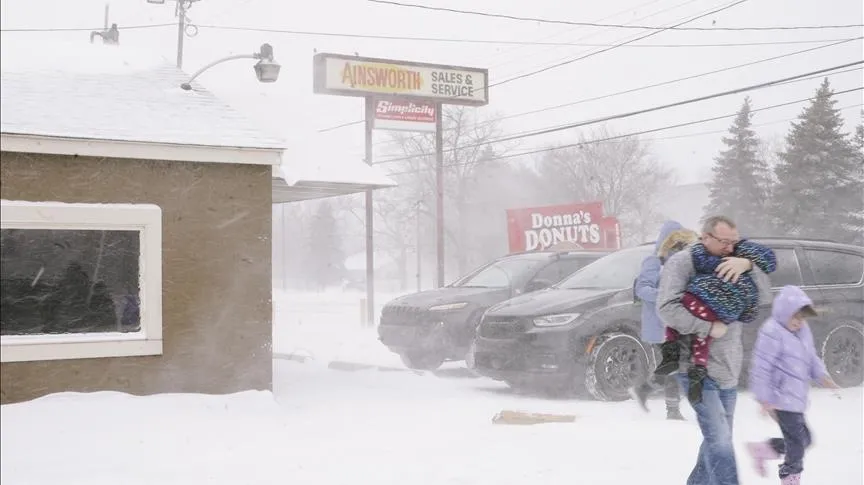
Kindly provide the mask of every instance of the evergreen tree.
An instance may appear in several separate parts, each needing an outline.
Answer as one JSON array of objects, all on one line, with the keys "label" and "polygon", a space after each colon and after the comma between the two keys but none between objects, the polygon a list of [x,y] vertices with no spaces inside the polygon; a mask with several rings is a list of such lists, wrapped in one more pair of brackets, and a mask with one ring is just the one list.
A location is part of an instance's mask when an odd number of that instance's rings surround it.
[{"label": "evergreen tree", "polygon": [[[856,127],[852,143],[854,151],[854,165],[855,175],[853,178],[853,184],[857,184],[858,196],[859,201],[864,198],[864,110],[861,111],[862,120]],[[860,245],[864,245],[864,201],[857,208],[857,213],[855,208],[848,214],[848,218],[845,223],[853,234],[851,241]]]},{"label": "evergreen tree", "polygon": [[849,136],[841,132],[843,122],[827,77],[817,91],[815,97],[794,122],[786,138],[787,148],[779,154],[780,162],[775,169],[777,177],[777,185],[772,198],[772,213],[775,225],[781,233],[803,237],[825,238],[843,242],[853,242],[860,239],[860,228],[855,223],[864,211],[864,180],[861,167],[862,160]]},{"label": "evergreen tree", "polygon": [[345,257],[334,211],[330,202],[325,200],[319,203],[315,214],[309,225],[308,244],[308,258],[306,262],[305,278],[310,282],[315,284],[319,289],[338,284],[344,275],[344,265]]},{"label": "evergreen tree", "polygon": [[704,209],[706,215],[725,215],[736,221],[741,227],[745,235],[764,235],[770,231],[768,211],[768,203],[771,179],[767,162],[759,156],[759,141],[756,134],[752,129],[752,116],[750,100],[748,96],[722,141],[726,147],[715,159],[715,163],[712,169],[713,176],[709,185],[710,193],[708,205]]}]

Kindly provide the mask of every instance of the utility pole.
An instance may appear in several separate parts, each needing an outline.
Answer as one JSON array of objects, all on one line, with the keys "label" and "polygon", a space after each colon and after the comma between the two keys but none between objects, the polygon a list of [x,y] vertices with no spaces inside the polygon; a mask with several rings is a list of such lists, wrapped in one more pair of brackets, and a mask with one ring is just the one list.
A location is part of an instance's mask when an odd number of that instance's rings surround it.
[{"label": "utility pole", "polygon": [[[373,202],[373,193],[371,189],[367,189],[365,195],[366,241],[366,292],[367,296],[366,319],[367,327],[376,327],[375,317],[376,313],[374,302],[375,293],[374,288],[374,236],[373,223],[374,219]],[[373,165],[373,139],[375,108],[375,100],[370,96],[366,96],[365,101],[365,160],[368,165]]]},{"label": "utility pole", "polygon": [[443,106],[440,102],[435,105],[436,114],[435,141],[436,163],[436,235],[437,257],[437,288],[444,287],[445,268],[444,239],[444,181],[443,158]]},{"label": "utility pole", "polygon": [[[184,36],[194,37],[198,31],[197,27],[190,22],[186,15],[189,9],[196,0],[176,0],[177,4],[175,10],[175,15],[178,19],[177,44],[177,56],[176,65],[178,69],[182,69],[184,48]],[[162,5],[166,3],[166,0],[147,0],[147,4]]]},{"label": "utility pole", "polygon": [[421,291],[422,282],[421,275],[422,262],[421,249],[421,239],[422,235],[421,230],[421,214],[420,207],[423,202],[420,198],[415,204],[415,212],[416,234],[415,239],[416,261],[416,278],[417,292]]},{"label": "utility pole", "polygon": [[177,9],[176,13],[178,17],[177,51],[177,59],[176,64],[178,69],[182,69],[184,45],[184,41],[186,24],[186,10],[185,0],[177,0]]},{"label": "utility pole", "polygon": [[106,2],[104,10],[104,20],[103,29],[107,31],[109,27],[109,18],[110,4]]}]

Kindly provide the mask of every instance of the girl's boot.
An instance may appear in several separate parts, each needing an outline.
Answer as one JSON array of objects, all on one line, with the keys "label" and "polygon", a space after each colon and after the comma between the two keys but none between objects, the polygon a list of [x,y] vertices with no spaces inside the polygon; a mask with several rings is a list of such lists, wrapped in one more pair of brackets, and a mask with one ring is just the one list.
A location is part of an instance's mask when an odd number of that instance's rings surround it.
[{"label": "girl's boot", "polygon": [[[765,461],[779,458],[779,454],[774,449],[768,442],[751,442],[747,444],[747,449],[754,463],[754,466],[758,474],[763,477],[767,477],[767,470],[765,465]],[[788,483],[797,485],[798,482],[788,482]],[[786,481],[782,481],[782,485],[787,485]]]},{"label": "girl's boot", "polygon": [[781,479],[781,485],[800,485],[801,481],[800,480],[800,473],[796,474],[791,474]]}]

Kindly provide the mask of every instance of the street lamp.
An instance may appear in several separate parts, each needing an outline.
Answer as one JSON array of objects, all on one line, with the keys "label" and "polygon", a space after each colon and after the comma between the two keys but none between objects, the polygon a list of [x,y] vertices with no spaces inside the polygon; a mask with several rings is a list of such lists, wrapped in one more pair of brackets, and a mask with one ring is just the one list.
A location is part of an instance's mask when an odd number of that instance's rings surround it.
[{"label": "street lamp", "polygon": [[258,59],[258,61],[254,66],[254,71],[259,82],[266,83],[274,83],[278,78],[281,66],[275,62],[273,55],[273,49],[271,45],[266,43],[261,45],[259,52],[248,54],[244,54],[228,56],[210,63],[206,65],[193,74],[188,81],[180,85],[181,88],[188,91],[192,89],[191,83],[201,74],[210,68],[224,62],[237,59]]}]

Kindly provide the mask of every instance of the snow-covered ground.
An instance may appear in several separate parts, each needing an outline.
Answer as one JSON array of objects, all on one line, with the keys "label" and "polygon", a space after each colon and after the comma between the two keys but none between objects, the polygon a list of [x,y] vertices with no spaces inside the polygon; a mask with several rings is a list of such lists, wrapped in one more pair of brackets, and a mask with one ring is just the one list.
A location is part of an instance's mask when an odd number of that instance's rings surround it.
[{"label": "snow-covered ground", "polygon": [[[319,297],[318,304],[329,302],[314,319],[314,303],[302,308],[300,296],[281,298],[277,304],[276,352],[304,349],[315,358],[305,363],[282,359],[274,360],[274,393],[250,391],[226,396],[174,395],[135,397],[117,393],[57,394],[25,403],[2,406],[0,433],[0,481],[5,484],[37,485],[168,484],[279,484],[340,485],[511,484],[666,485],[683,484],[701,439],[690,409],[685,409],[688,422],[665,422],[660,401],[646,415],[631,402],[615,403],[545,399],[516,395],[494,381],[472,378],[444,378],[404,371],[367,370],[348,372],[328,369],[329,359],[336,358],[398,367],[398,360],[375,346],[374,330],[359,327],[359,315],[347,303],[341,311],[330,296]],[[814,390],[809,418],[816,443],[806,457],[804,479],[806,484],[861,485],[864,481],[864,402],[861,388],[843,390],[841,400],[824,391]],[[744,441],[777,435],[774,423],[760,416],[750,396],[741,394],[736,415],[736,436],[742,484],[777,483],[776,475],[762,480],[753,473],[743,447]],[[493,415],[504,409],[573,414],[578,418],[572,423],[520,426],[492,424]]]}]

